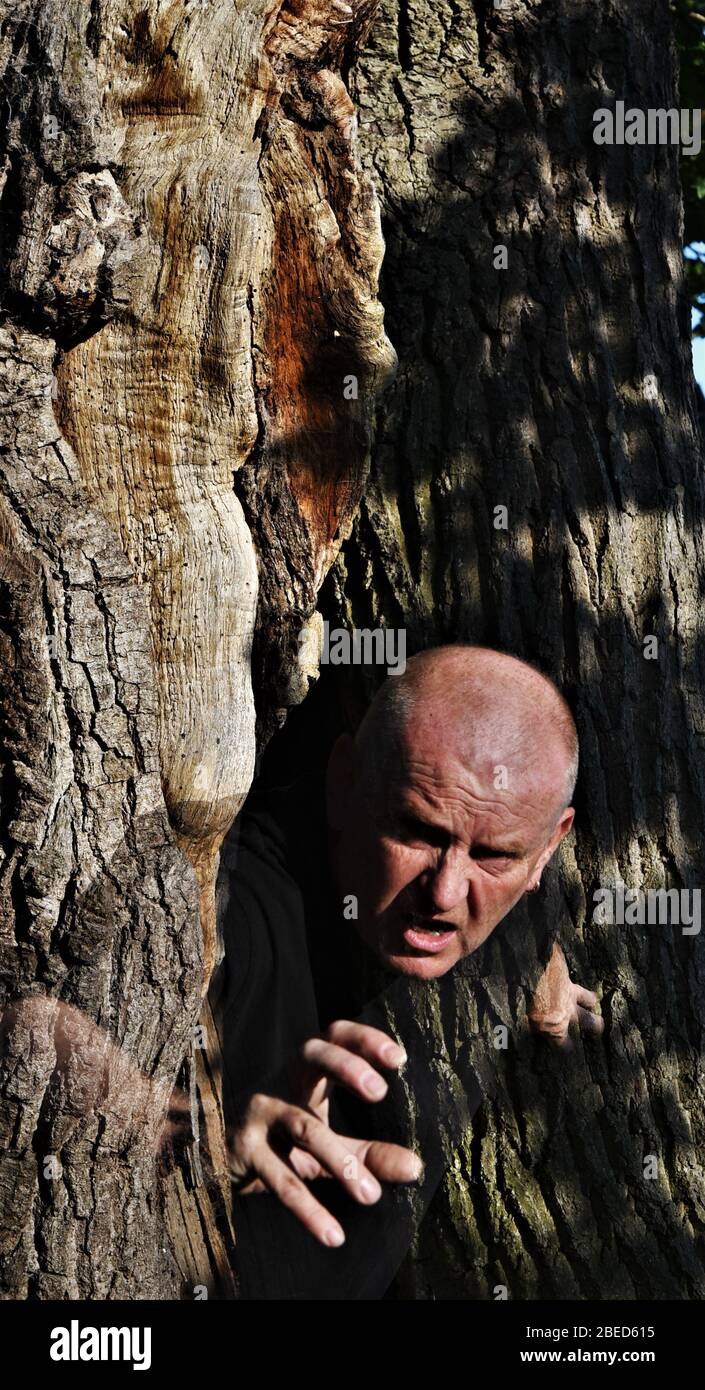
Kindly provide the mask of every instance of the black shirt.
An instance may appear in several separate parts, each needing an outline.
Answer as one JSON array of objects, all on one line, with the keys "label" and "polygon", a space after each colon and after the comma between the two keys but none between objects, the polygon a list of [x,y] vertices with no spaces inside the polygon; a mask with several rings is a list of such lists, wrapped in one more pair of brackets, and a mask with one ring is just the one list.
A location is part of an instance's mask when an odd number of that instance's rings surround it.
[{"label": "black shirt", "polygon": [[390,1016],[410,1059],[401,1078],[391,1077],[388,1095],[381,1104],[367,1105],[337,1087],[331,1103],[331,1123],[338,1132],[412,1145],[425,1161],[425,1176],[420,1184],[388,1186],[374,1207],[360,1207],[332,1180],[319,1180],[312,1189],[342,1223],[347,1243],[336,1251],[322,1247],[278,1201],[268,1193],[235,1199],[240,1291],[244,1298],[327,1299],[382,1298],[393,1279],[445,1168],[449,1137],[458,1139],[482,1097],[473,1071],[448,1086],[418,1022],[418,990],[451,988],[450,974],[431,985],[379,972],[336,902],[329,875],[322,789],[313,779],[302,779],[286,787],[252,792],[223,847],[217,902],[225,952],[219,975],[226,1122],[233,1122],[241,1094],[264,1089],[306,1039],[318,1034],[335,1018],[356,1018],[390,1032]]}]

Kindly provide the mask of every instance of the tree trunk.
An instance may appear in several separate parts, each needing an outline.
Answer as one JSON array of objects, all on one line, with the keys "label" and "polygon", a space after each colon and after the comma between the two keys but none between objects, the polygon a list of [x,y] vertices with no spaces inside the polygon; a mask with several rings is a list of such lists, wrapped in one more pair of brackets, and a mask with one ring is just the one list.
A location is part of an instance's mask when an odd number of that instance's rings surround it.
[{"label": "tree trunk", "polygon": [[[0,1291],[6,1297],[171,1297],[201,1284],[233,1293],[232,1239],[217,1087],[217,1036],[204,995],[218,955],[214,892],[219,846],[250,785],[256,752],[255,696],[263,739],[308,687],[296,639],[350,523],[364,484],[372,395],[395,365],[375,291],[382,248],[375,195],[358,162],[352,105],[340,76],[374,16],[375,0],[363,0],[354,10],[331,0],[3,0],[0,57],[2,72],[3,441],[0,462],[0,718],[3,730],[0,835],[2,1065],[0,1073]],[[159,1135],[177,1073],[192,1099],[192,1140],[168,1176],[158,1172]]]},{"label": "tree trunk", "polygon": [[[506,0],[504,5],[384,0],[354,75],[367,176],[359,164],[352,107],[342,82],[375,17],[376,0],[346,8],[332,0],[2,0],[3,435],[0,463],[0,848],[2,1061],[0,1073],[0,1292],[8,1297],[161,1297],[235,1291],[218,1088],[218,1002],[203,997],[219,952],[213,894],[219,844],[249,785],[256,751],[308,687],[307,657],[297,638],[355,514],[365,481],[373,398],[394,363],[375,290],[382,248],[371,175],[383,199],[388,247],[382,295],[402,370],[377,419],[372,482],[324,610],[361,626],[406,625],[411,650],[435,640],[478,639],[535,659],[562,683],[577,712],[583,757],[576,836],[532,913],[516,913],[483,957],[457,976],[441,1011],[434,990],[419,996],[412,1022],[436,1048],[439,1070],[459,1075],[487,1029],[505,1020],[511,1046],[495,1054],[496,1087],[462,1143],[448,1138],[449,1172],[398,1285],[404,1297],[630,1297],[702,1297],[703,964],[701,939],[674,928],[593,924],[592,893],[600,883],[701,884],[703,650],[695,610],[703,579],[703,495],[683,292],[676,154],[672,148],[594,147],[591,112],[620,98],[640,107],[675,105],[673,58],[666,1]],[[539,970],[530,923],[549,917],[581,981],[601,988],[606,1039],[557,1058],[526,1040],[523,997],[505,984],[516,961],[528,982]],[[165,1174],[156,1164],[157,1137],[176,1075],[191,1098],[193,1133]],[[644,637],[658,636],[658,660],[645,659]],[[508,247],[508,269],[493,269],[498,244]],[[353,715],[366,693],[349,683]]]},{"label": "tree trunk", "polygon": [[[679,106],[667,0],[521,0],[457,5],[450,0],[385,0],[354,76],[364,158],[382,196],[386,251],[381,292],[401,368],[379,409],[370,486],[327,597],[326,617],[360,627],[406,626],[410,652],[436,642],[472,639],[538,662],[561,685],[576,711],[582,754],[575,831],[547,888],[498,932],[481,970],[485,993],[460,976],[438,1046],[454,1058],[477,1032],[485,998],[510,1028],[509,1050],[497,1053],[496,1086],[467,1139],[450,1154],[449,1171],[400,1281],[400,1296],[415,1298],[699,1298],[705,1293],[702,1050],[705,1007],[703,940],[675,926],[606,925],[593,921],[593,892],[602,884],[698,889],[704,882],[703,696],[705,664],[699,606],[705,580],[702,542],[705,490],[696,421],[681,250],[681,213],[676,148],[594,145],[592,112],[621,100],[640,109]],[[505,968],[541,917],[560,936],[575,978],[600,991],[605,1037],[555,1057],[525,1039],[522,1006],[504,986]],[[347,694],[354,719],[368,693],[350,681]]]}]

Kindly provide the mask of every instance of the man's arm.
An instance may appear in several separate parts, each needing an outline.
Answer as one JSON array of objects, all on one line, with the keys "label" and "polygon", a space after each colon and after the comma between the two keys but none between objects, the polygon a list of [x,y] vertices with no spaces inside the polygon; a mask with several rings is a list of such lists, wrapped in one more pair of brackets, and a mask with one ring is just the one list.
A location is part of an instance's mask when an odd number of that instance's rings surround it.
[{"label": "man's arm", "polygon": [[406,1061],[405,1052],[389,1036],[369,1025],[341,1020],[332,1024],[323,1037],[308,1039],[277,1083],[250,1096],[228,1136],[232,1175],[244,1195],[265,1190],[272,1192],[324,1246],[337,1247],[345,1242],[344,1230],[306,1185],[321,1175],[336,1179],[351,1198],[363,1205],[375,1204],[383,1194],[380,1182],[415,1182],[421,1175],[423,1165],[415,1153],[396,1144],[337,1135],[330,1125],[329,1106],[331,1090],[338,1085],[370,1104],[381,1101],[389,1091],[382,1070],[399,1071]]},{"label": "man's arm", "polygon": [[[387,1036],[390,1017],[409,1059],[406,1066],[384,1069],[389,1090],[379,1103],[373,1103],[357,1089],[333,1083],[330,1089],[330,1125],[341,1137],[353,1135],[380,1150],[392,1139],[421,1157],[424,1172],[410,1190],[407,1179],[389,1179],[380,1170],[373,1170],[382,1180],[381,1197],[369,1205],[351,1197],[339,1181],[312,1180],[311,1193],[336,1217],[346,1234],[342,1249],[327,1248],[302,1225],[296,1214],[269,1191],[258,1197],[245,1196],[235,1204],[243,1298],[382,1299],[399,1268],[447,1167],[448,1153],[461,1140],[481,1099],[480,1079],[469,1055],[451,1069],[438,1066],[438,1055],[428,1044],[425,1021],[417,1014],[415,994],[404,977],[396,977],[384,992],[368,1003],[357,1023],[382,1035],[387,1046],[394,1040]],[[452,982],[448,978],[437,983],[452,990]]]},{"label": "man's arm", "polygon": [[[268,1190],[280,1200],[321,1244],[340,1247],[346,1238],[342,1228],[306,1185],[320,1176],[335,1178],[348,1195],[365,1207],[378,1202],[383,1192],[379,1182],[410,1183],[420,1178],[423,1165],[415,1153],[396,1144],[338,1135],[330,1125],[330,1096],[336,1086],[371,1104],[383,1100],[389,1090],[381,1071],[399,1072],[406,1060],[403,1050],[382,1030],[359,1022],[337,1021],[320,1037],[309,1038],[276,1083],[249,1096],[228,1135],[232,1175],[243,1195]],[[533,1028],[561,1048],[569,1047],[571,1028],[598,1035],[603,1031],[603,1021],[595,1012],[598,996],[571,981],[563,952],[556,942],[528,1013]]]}]

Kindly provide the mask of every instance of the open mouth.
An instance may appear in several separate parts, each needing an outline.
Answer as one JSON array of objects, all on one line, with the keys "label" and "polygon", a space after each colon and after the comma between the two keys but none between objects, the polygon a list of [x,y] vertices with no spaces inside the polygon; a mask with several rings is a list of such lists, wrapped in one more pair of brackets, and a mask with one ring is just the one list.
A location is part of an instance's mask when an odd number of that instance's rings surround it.
[{"label": "open mouth", "polygon": [[403,938],[406,944],[415,950],[425,953],[436,953],[441,951],[452,941],[458,930],[456,927],[449,927],[445,924],[436,924],[429,920],[414,916],[406,920],[407,924],[403,930]]}]

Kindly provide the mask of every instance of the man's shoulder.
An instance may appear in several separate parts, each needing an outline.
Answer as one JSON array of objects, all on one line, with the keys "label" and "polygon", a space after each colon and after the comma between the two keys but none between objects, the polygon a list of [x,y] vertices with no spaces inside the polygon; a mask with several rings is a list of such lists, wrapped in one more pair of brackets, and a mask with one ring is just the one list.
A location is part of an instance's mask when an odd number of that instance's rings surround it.
[{"label": "man's shoulder", "polygon": [[243,859],[258,861],[263,865],[300,875],[311,856],[320,855],[320,839],[324,831],[323,792],[320,778],[301,776],[289,782],[273,784],[255,782],[221,849],[221,874],[237,873]]}]

